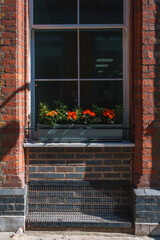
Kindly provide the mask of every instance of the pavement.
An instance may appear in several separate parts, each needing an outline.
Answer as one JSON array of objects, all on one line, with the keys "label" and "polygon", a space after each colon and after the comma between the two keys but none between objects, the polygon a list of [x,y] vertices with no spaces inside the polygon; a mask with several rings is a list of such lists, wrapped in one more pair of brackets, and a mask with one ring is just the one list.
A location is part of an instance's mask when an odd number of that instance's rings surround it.
[{"label": "pavement", "polygon": [[54,232],[34,231],[26,231],[26,232],[18,234],[16,233],[0,233],[0,240],[160,240],[160,237],[156,237],[136,236],[130,234],[112,233],[108,233],[88,232],[80,232],[76,231],[76,232],[71,231],[61,232]]}]

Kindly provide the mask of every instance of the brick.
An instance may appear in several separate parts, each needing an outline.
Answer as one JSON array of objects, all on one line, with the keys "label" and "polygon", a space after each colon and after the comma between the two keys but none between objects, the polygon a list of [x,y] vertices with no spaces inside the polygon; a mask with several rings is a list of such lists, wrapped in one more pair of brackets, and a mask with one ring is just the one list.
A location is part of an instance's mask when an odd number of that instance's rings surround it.
[{"label": "brick", "polygon": [[53,179],[51,178],[56,179],[64,179],[64,174],[51,173],[47,173],[47,174],[46,178],[49,179]]},{"label": "brick", "polygon": [[45,159],[55,159],[56,158],[56,154],[40,154],[39,153],[38,158]]},{"label": "brick", "polygon": [[76,167],[75,170],[77,172],[92,172],[92,167]]},{"label": "brick", "polygon": [[77,166],[84,165],[84,164],[83,160],[79,160],[75,159],[76,160],[66,160],[66,165],[73,165]]},{"label": "brick", "polygon": [[95,158],[112,158],[112,154],[104,153],[98,153],[100,154],[95,154]]},{"label": "brick", "polygon": [[60,159],[73,159],[74,158],[74,154],[57,154],[57,158]]},{"label": "brick", "polygon": [[144,198],[144,202],[147,204],[156,204],[157,203],[156,199],[152,198]]},{"label": "brick", "polygon": [[63,166],[65,167],[57,167],[56,170],[58,172],[73,172],[74,170],[74,168],[73,167],[69,167]]},{"label": "brick", "polygon": [[103,148],[97,147],[98,148],[94,148],[90,147],[92,148],[88,147],[87,149],[87,147],[83,150],[86,152],[92,152],[90,153],[97,152],[102,152],[103,150]]},{"label": "brick", "polygon": [[101,166],[103,167],[95,167],[95,171],[97,172],[98,171],[102,172],[105,171],[103,172],[110,171],[113,169],[111,167],[107,167]]},{"label": "brick", "polygon": [[130,158],[131,157],[130,154],[125,153],[127,154],[123,153],[114,153],[113,156],[113,158]]},{"label": "brick", "polygon": [[92,159],[93,158],[93,154],[76,154],[76,158],[79,159]]},{"label": "brick", "polygon": [[79,147],[69,148],[71,147],[67,148],[66,147],[66,152],[76,152],[74,153],[80,152],[80,153],[84,152],[84,148]]},{"label": "brick", "polygon": [[35,159],[36,158],[36,154],[29,154],[29,159]]},{"label": "brick", "polygon": [[14,198],[4,198],[4,203],[14,203]]},{"label": "brick", "polygon": [[36,167],[29,167],[29,172],[36,172]]},{"label": "brick", "polygon": [[117,160],[113,159],[114,160],[104,160],[104,165],[121,165],[122,163],[122,161],[121,160]]},{"label": "brick", "polygon": [[33,153],[34,152],[40,153],[41,152],[46,152],[47,150],[47,148],[42,148],[44,147],[40,148],[42,147],[36,147],[32,148],[29,148],[29,150],[28,148],[29,152]]},{"label": "brick", "polygon": [[120,173],[104,173],[104,178],[120,178]]},{"label": "brick", "polygon": [[[145,205],[136,205],[135,207],[136,211],[145,211]],[[146,210],[147,210],[147,209],[146,208]]]},{"label": "brick", "polygon": [[16,203],[24,203],[25,201],[25,199],[23,198],[15,198],[14,201]]},{"label": "brick", "polygon": [[151,211],[144,211],[146,212],[137,211],[137,216],[141,218],[143,217],[146,218],[155,218],[155,212]]},{"label": "brick", "polygon": [[14,206],[12,205],[7,205],[7,210],[13,211],[14,210]]},{"label": "brick", "polygon": [[38,167],[37,171],[40,172],[55,172],[55,167]]},{"label": "brick", "polygon": [[129,171],[129,167],[121,166],[117,166],[112,168],[114,169],[112,170],[117,171]]},{"label": "brick", "polygon": [[83,174],[73,174],[72,173],[64,175],[66,176],[66,179],[82,179],[83,178]]},{"label": "brick", "polygon": [[0,45],[4,45],[4,39],[0,39]]},{"label": "brick", "polygon": [[21,211],[24,210],[24,205],[15,205],[15,210]]},{"label": "brick", "polygon": [[52,161],[47,161],[48,164],[55,165],[65,165],[65,161],[59,160],[54,160]]},{"label": "brick", "polygon": [[102,165],[102,160],[86,160],[86,165]]},{"label": "brick", "polygon": [[4,17],[4,13],[0,13],[0,19],[3,19]]},{"label": "brick", "polygon": [[0,211],[6,211],[7,209],[7,205],[0,205]]},{"label": "brick", "polygon": [[86,173],[85,176],[85,178],[90,179],[97,179],[102,178],[102,174],[100,173]]},{"label": "brick", "polygon": [[[49,146],[47,149],[46,147],[46,152],[55,152],[53,153],[58,152],[65,152],[66,151],[65,148],[57,147],[52,147],[50,148]],[[42,147],[42,149],[43,149],[43,148]]]},{"label": "brick", "polygon": [[122,152],[122,149],[124,148],[118,147],[111,147],[107,148],[104,148],[104,152],[111,152],[109,153],[116,152]]},{"label": "brick", "polygon": [[30,172],[29,177],[30,178],[38,179],[45,178],[45,174],[39,173],[35,173],[31,174]]}]

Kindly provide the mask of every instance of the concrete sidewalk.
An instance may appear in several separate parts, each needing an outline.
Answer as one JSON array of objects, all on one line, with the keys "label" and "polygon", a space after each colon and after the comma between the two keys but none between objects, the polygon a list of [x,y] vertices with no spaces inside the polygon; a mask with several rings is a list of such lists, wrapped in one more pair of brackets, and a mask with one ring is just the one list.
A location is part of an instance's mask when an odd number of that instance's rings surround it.
[{"label": "concrete sidewalk", "polygon": [[46,232],[36,231],[34,232],[28,231],[24,233],[17,235],[13,233],[0,233],[0,240],[160,240],[160,237],[138,237],[130,234],[112,233],[100,233],[94,232],[96,233],[90,232],[75,232],[71,231],[59,232]]}]

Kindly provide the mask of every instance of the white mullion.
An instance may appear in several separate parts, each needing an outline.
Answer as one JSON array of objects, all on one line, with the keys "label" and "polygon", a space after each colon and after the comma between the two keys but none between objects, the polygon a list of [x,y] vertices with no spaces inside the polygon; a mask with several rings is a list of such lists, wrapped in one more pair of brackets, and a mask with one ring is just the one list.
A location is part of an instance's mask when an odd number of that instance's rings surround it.
[{"label": "white mullion", "polygon": [[77,23],[79,26],[80,22],[80,0],[77,0]]},{"label": "white mullion", "polygon": [[98,24],[78,24],[58,25],[52,24],[48,25],[44,24],[44,25],[33,24],[32,28],[35,29],[46,30],[63,29],[114,29],[112,28],[117,29],[122,29],[126,27],[125,24],[100,24],[102,25]]},{"label": "white mullion", "polygon": [[81,30],[77,29],[77,53],[78,67],[78,106],[80,106],[80,31]]},{"label": "white mullion", "polygon": [[[122,77],[121,79],[105,79],[97,78],[93,79],[95,78],[91,79],[85,79],[77,78],[81,81],[123,81]],[[45,82],[49,81],[48,82],[54,81],[52,82],[57,81],[77,81],[77,79],[34,79],[34,81],[42,82],[43,81],[47,81]],[[80,65],[79,68],[80,70]],[[78,75],[79,77],[79,74]]]},{"label": "white mullion", "polygon": [[34,30],[32,30],[31,35],[32,36],[31,43],[31,54],[32,52],[31,57],[31,109],[32,115],[31,124],[34,129],[35,125],[35,34]]}]

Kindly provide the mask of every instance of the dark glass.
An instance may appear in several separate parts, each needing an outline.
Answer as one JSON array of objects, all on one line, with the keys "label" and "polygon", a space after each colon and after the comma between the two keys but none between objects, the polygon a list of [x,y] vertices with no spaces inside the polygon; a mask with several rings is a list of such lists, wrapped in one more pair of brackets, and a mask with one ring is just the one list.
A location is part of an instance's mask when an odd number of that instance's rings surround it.
[{"label": "dark glass", "polygon": [[77,22],[77,1],[75,0],[35,0],[33,1],[34,15],[34,24],[76,24]]},{"label": "dark glass", "polygon": [[80,0],[80,23],[83,24],[123,24],[123,0]]},{"label": "dark glass", "polygon": [[117,104],[123,104],[123,81],[81,81],[80,88],[81,86],[81,106],[86,108],[92,106],[92,104],[100,106],[109,107],[113,107]]},{"label": "dark glass", "polygon": [[36,81],[35,86],[35,102],[36,120],[37,123],[38,119],[38,114],[39,104],[40,102],[47,103],[51,108],[54,107],[54,102],[55,100],[59,100],[63,103],[68,105],[71,108],[78,105],[78,85],[76,81],[71,81],[67,82],[63,81],[46,82],[40,82]]},{"label": "dark glass", "polygon": [[123,57],[122,29],[111,29],[109,30],[80,30],[80,67],[81,65],[80,72],[80,77],[84,79],[89,78],[116,78],[120,79],[123,78]]},{"label": "dark glass", "polygon": [[77,78],[77,34],[76,30],[70,31],[42,31],[39,30],[35,31],[35,75],[36,79],[64,79]]}]

